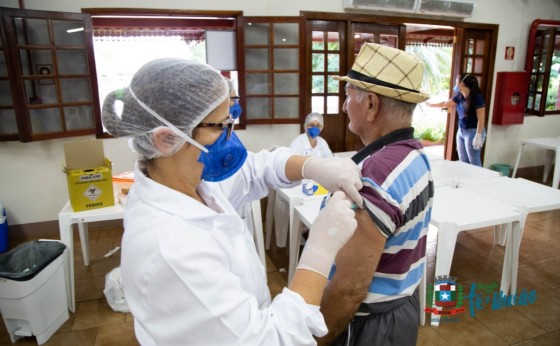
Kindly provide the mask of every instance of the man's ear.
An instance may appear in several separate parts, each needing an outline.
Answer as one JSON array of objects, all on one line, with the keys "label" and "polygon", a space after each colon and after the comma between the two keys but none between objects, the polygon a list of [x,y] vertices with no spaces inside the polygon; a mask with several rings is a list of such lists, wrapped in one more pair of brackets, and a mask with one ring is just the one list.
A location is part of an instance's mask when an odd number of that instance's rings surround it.
[{"label": "man's ear", "polygon": [[373,121],[378,113],[379,111],[380,100],[377,94],[370,92],[367,95],[368,109],[367,116],[367,120],[369,121]]},{"label": "man's ear", "polygon": [[155,129],[153,133],[153,141],[154,145],[164,156],[169,155],[173,152],[177,144],[177,142],[181,140],[170,128],[164,127],[160,127]]}]

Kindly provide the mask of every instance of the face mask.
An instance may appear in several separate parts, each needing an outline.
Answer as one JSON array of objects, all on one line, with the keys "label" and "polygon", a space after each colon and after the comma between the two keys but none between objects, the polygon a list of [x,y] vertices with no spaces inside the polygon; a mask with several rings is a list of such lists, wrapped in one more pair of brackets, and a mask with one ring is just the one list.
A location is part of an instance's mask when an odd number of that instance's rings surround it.
[{"label": "face mask", "polygon": [[230,177],[239,170],[244,163],[248,155],[246,149],[233,131],[228,141],[227,136],[228,129],[224,129],[223,133],[220,136],[213,144],[205,146],[209,153],[201,152],[198,162],[204,163],[204,167],[201,178],[206,181],[213,182],[217,182],[222,181]]},{"label": "face mask", "polygon": [[312,127],[307,129],[307,132],[310,137],[314,139],[315,138],[319,135],[320,131],[320,128],[318,127]]},{"label": "face mask", "polygon": [[237,119],[242,113],[242,109],[238,101],[236,101],[233,106],[230,107],[230,115],[232,119]]},{"label": "face mask", "polygon": [[453,89],[453,93],[458,93],[460,90],[458,85],[456,84]]}]

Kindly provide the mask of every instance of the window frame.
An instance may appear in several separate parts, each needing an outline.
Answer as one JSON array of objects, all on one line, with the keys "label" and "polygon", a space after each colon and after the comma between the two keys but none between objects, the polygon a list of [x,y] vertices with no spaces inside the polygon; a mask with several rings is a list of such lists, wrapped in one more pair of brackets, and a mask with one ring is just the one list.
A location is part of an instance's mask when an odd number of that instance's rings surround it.
[{"label": "window frame", "polygon": [[[529,35],[529,40],[527,50],[525,69],[529,74],[530,78],[528,89],[528,94],[527,103],[525,109],[526,115],[535,115],[541,117],[548,115],[560,114],[560,109],[546,111],[546,100],[548,96],[548,89],[552,64],[552,57],[554,50],[554,44],[557,39],[560,39],[560,21],[556,20],[547,20],[537,19],[532,23]],[[547,47],[538,44],[539,40],[542,42],[548,31],[552,33]],[[544,71],[534,71],[533,69],[536,58],[544,65]],[[538,85],[540,76],[542,76],[542,90],[539,91]],[[537,110],[536,99],[540,95],[540,103]]]},{"label": "window frame", "polygon": [[[0,8],[3,47],[11,90],[15,115],[17,124],[18,134],[0,134],[0,141],[9,141],[18,140],[22,142],[28,142],[94,134],[100,135],[101,120],[99,116],[100,110],[98,95],[95,63],[93,55],[93,48],[91,18],[86,14],[18,9],[14,8]],[[46,78],[54,85],[57,98],[57,102],[46,104],[33,104],[27,101],[25,81],[37,82],[46,81],[45,76],[39,76],[33,67],[27,66],[31,74],[24,74],[20,67],[20,49],[31,50],[50,50],[52,67],[50,73]],[[16,27],[11,18],[35,19],[46,20],[49,31],[49,44],[32,44],[18,42]],[[84,29],[84,44],[75,46],[56,44],[53,37],[52,21],[81,21]],[[84,73],[60,75],[57,66],[58,58],[56,53],[57,49],[64,50],[83,49],[85,53],[88,72]],[[58,109],[61,130],[40,132],[34,133],[29,111],[41,109]],[[62,97],[63,89],[61,85],[61,80],[79,78],[88,79],[89,84],[90,100],[81,102],[64,101]],[[88,127],[77,129],[67,129],[64,107],[90,106],[93,118],[93,127]]]},{"label": "window frame", "polygon": [[[243,15],[242,11],[187,10],[153,9],[139,8],[83,8],[81,13],[87,13],[93,17],[92,22],[93,30],[101,29],[101,30],[120,26],[128,28],[156,26],[157,31],[164,30],[171,30],[178,26],[169,24],[171,19],[183,29],[191,27],[204,30],[230,30],[236,32],[236,37],[240,34],[236,31],[239,18]],[[246,128],[246,117],[241,116],[236,126],[236,130],[242,130]],[[237,63],[238,82],[241,83],[242,76],[240,72],[239,57],[239,50],[238,48],[236,53]],[[230,78],[231,71],[221,71],[223,76]],[[106,131],[101,137],[111,137]],[[126,18],[127,17],[147,17],[144,19]],[[115,16],[118,18],[98,18],[106,16]],[[240,99],[240,104],[244,110],[243,99]],[[150,21],[149,26],[146,21]],[[230,26],[229,22],[234,22]],[[180,19],[176,17],[185,17]]]},{"label": "window frame", "polygon": [[[304,88],[304,84],[307,68],[305,58],[305,17],[286,16],[280,17],[251,17],[245,16],[238,19],[238,59],[239,87],[240,101],[246,115],[245,117],[247,124],[300,124],[302,116],[305,110],[305,100],[306,91]],[[245,49],[250,49],[253,48],[268,48],[271,53],[276,48],[298,48],[298,70],[282,70],[274,69],[272,62],[269,69],[254,69],[256,70],[247,69],[245,58]],[[250,45],[245,42],[245,23],[258,23],[271,24],[270,30],[271,34],[269,43],[266,45]],[[291,23],[298,24],[298,43],[293,45],[275,45],[273,25]],[[274,93],[274,75],[284,73],[298,74],[300,90],[298,94],[282,94]],[[278,118],[274,117],[274,98],[293,97],[299,97],[298,104],[298,114],[293,118]],[[248,94],[248,84],[245,75],[251,73],[268,73],[271,77],[269,81],[271,92],[264,94]],[[269,109],[270,118],[250,118],[249,111],[246,106],[248,97],[263,98],[267,97],[272,99]],[[268,56],[271,62],[275,59],[272,53]]]}]

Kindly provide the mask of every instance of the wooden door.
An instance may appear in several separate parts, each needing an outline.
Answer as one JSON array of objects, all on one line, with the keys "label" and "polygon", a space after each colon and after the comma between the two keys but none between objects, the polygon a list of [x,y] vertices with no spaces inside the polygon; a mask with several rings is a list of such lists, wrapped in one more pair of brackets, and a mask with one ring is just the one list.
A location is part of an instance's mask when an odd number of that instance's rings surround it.
[{"label": "wooden door", "polygon": [[371,42],[404,49],[405,41],[405,25],[385,25],[345,21],[323,20],[308,20],[307,25],[307,59],[309,63],[310,71],[307,83],[310,93],[310,100],[306,107],[306,112],[317,112],[324,115],[325,125],[321,135],[328,143],[333,152],[360,150],[363,146],[361,139],[348,130],[348,116],[342,112],[342,106],[345,99],[344,84],[337,81],[331,77],[338,75],[346,75],[351,68],[357,54],[364,43]]},{"label": "wooden door", "polygon": [[[495,50],[497,39],[497,30],[492,29],[456,28],[456,42],[453,59],[451,81],[450,86],[454,85],[455,80],[458,75],[464,73],[468,73],[476,77],[478,81],[480,89],[484,96],[486,105],[485,126],[488,130],[488,122],[489,106],[491,102],[491,92],[494,62],[496,53]],[[456,113],[453,114],[449,113],[446,130],[446,135],[444,157],[448,160],[458,160],[455,137],[456,136],[458,119]]]}]

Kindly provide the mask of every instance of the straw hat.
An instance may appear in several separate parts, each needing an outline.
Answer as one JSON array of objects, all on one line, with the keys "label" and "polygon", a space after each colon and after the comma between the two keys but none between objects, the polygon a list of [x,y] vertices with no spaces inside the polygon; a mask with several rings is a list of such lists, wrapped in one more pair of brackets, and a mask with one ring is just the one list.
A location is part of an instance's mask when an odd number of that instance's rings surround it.
[{"label": "straw hat", "polygon": [[401,50],[373,43],[365,43],[361,48],[359,53],[352,67],[347,76],[334,76],[334,80],[345,81],[359,87],[372,92],[412,103],[418,103],[426,101],[429,97],[429,95],[419,90],[423,80],[424,63],[416,57]]}]

